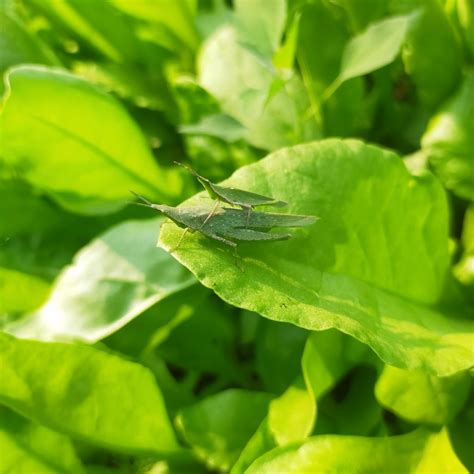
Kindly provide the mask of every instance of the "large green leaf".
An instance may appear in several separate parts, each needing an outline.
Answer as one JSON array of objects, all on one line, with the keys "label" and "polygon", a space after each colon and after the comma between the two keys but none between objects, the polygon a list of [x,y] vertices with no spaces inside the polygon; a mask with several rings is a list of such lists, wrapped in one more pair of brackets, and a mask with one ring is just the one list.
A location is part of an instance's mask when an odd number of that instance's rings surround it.
[{"label": "large green leaf", "polygon": [[4,407],[0,407],[0,451],[2,455],[0,459],[0,473],[11,473],[60,474],[66,472],[73,474],[84,472],[71,444],[68,438],[45,427],[29,421]]},{"label": "large green leaf", "polygon": [[6,331],[21,337],[49,340],[69,338],[75,338],[93,343],[115,332],[156,303],[171,294],[191,285],[195,282],[195,278],[165,252],[155,247],[162,218],[148,220],[123,222],[95,239],[77,254],[72,264],[64,269],[57,279],[49,299],[39,310],[8,327]]},{"label": "large green leaf", "polygon": [[3,136],[1,152],[6,163],[31,184],[49,194],[63,206],[77,212],[89,214],[98,214],[114,211],[124,206],[129,196],[129,188],[157,199],[170,200],[180,190],[177,175],[163,172],[156,164],[139,129],[121,105],[113,98],[89,83],[64,71],[37,66],[20,66],[11,70],[7,77],[7,89],[0,123]]},{"label": "large green leaf", "polygon": [[421,473],[434,472],[467,473],[467,471],[457,458],[452,449],[446,432],[433,433],[427,430],[420,429],[405,435],[387,438],[372,438],[341,436],[317,436],[303,442],[271,451],[254,462],[246,472],[247,474],[302,473],[332,473],[336,472],[371,473],[375,474],[401,472]]},{"label": "large green leaf", "polygon": [[207,466],[214,469],[228,470],[238,457],[248,440],[256,430],[266,413],[271,396],[263,392],[254,392],[238,389],[229,389],[221,392],[183,409],[179,414],[176,420],[177,426],[198,457],[204,460]]},{"label": "large green leaf", "polygon": [[46,426],[80,439],[111,449],[134,453],[170,453],[178,449],[172,428],[168,418],[161,394],[150,371],[138,364],[127,361],[115,355],[88,346],[57,343],[48,343],[18,339],[0,332],[0,363],[2,374],[0,381],[0,401],[12,409],[33,420]]},{"label": "large green leaf", "polygon": [[389,366],[386,366],[377,382],[375,389],[376,396],[380,404],[403,418],[415,423],[437,424],[441,425],[449,423],[462,407],[468,395],[470,384],[470,377],[465,373],[460,373],[450,377],[439,378],[419,371],[408,371]]},{"label": "large green leaf", "polygon": [[[292,323],[310,330],[336,328],[371,346],[386,363],[400,367],[423,368],[439,375],[448,375],[473,365],[471,322],[441,314],[433,306],[439,300],[448,268],[447,212],[445,193],[432,175],[412,177],[396,154],[357,141],[332,139],[282,150],[253,165],[243,168],[224,184],[272,196],[289,202],[288,212],[318,215],[321,219],[313,226],[295,231],[292,240],[272,244],[255,243],[241,245],[238,263],[231,252],[197,234],[185,238],[174,256],[194,273],[201,282],[231,304],[257,312],[271,319]],[[183,231],[170,224],[160,235],[160,244],[167,249],[175,246]],[[202,195],[198,195],[185,204],[203,203]]]},{"label": "large green leaf", "polygon": [[444,104],[437,114],[433,116],[422,139],[422,146],[436,172],[446,187],[462,198],[474,200],[474,122],[473,118],[474,114],[474,74],[470,73],[465,78],[456,94]]}]

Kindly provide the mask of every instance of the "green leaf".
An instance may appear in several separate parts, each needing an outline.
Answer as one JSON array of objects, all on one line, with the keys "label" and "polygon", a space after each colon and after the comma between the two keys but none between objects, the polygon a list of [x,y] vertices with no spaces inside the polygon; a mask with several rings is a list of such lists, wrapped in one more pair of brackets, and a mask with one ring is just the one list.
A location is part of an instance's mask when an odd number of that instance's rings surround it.
[{"label": "green leaf", "polygon": [[471,58],[474,58],[474,6],[471,0],[458,0],[456,3],[457,10],[457,14],[462,30],[463,35],[468,51],[470,52]]},{"label": "green leaf", "polygon": [[[338,75],[342,53],[349,37],[345,24],[333,15],[328,5],[323,2],[307,3],[302,9],[298,39],[297,58],[303,80],[311,105],[311,115],[323,130],[326,136],[352,136],[359,127],[365,115],[365,104],[363,100],[363,83],[361,78],[355,78],[341,85],[327,101],[323,101],[323,93]],[[324,44],[320,54],[314,54],[314,44]]]},{"label": "green leaf", "polygon": [[246,445],[239,458],[232,468],[231,473],[236,474],[244,473],[254,460],[277,446],[283,446],[293,442],[305,439],[312,432],[316,416],[316,403],[311,393],[306,389],[302,377],[298,377],[296,381],[279,397],[270,402],[268,414],[255,433]]},{"label": "green leaf", "polygon": [[0,332],[0,364],[2,368],[2,376],[0,380],[0,401],[10,408],[33,420],[53,429],[79,439],[110,449],[133,453],[170,453],[178,449],[160,392],[150,371],[139,365],[93,347],[60,343],[48,343],[18,339]]},{"label": "green leaf", "polygon": [[0,473],[26,473],[45,474],[55,473],[60,474],[66,472],[73,474],[84,472],[80,462],[75,453],[72,444],[68,438],[45,427],[29,421],[4,407],[0,407],[0,450],[2,454],[0,461]]},{"label": "green leaf", "polygon": [[463,406],[468,394],[470,385],[470,379],[468,373],[462,373],[449,377],[440,378],[418,371],[408,371],[389,366],[385,366],[384,370],[377,382],[375,389],[377,399],[381,405],[405,419],[414,423],[437,424],[441,425],[449,423],[452,419]]},{"label": "green leaf", "polygon": [[374,389],[377,374],[375,368],[365,365],[361,365],[350,372],[340,383],[333,392],[318,400],[318,418],[314,434],[332,434],[374,436],[382,424],[382,409],[375,398]]},{"label": "green leaf", "polygon": [[264,417],[268,407],[271,396],[262,392],[254,392],[238,389],[229,389],[207,398],[191,406],[184,408],[177,417],[176,423],[184,438],[190,445],[198,457],[204,460],[207,466],[212,469],[227,470],[237,459],[241,451]]},{"label": "green leaf", "polygon": [[383,67],[392,62],[398,55],[408,29],[410,23],[414,14],[402,16],[396,16],[385,19],[372,24],[362,33],[354,37],[346,46],[342,57],[340,70],[339,74],[333,83],[326,92],[327,98],[346,80],[367,74]]},{"label": "green leaf", "polygon": [[[336,328],[367,344],[388,364],[406,368],[421,368],[439,375],[448,375],[472,366],[471,337],[473,322],[441,314],[434,306],[440,298],[448,268],[447,212],[445,195],[434,176],[410,176],[399,157],[391,152],[356,141],[332,139],[282,150],[253,165],[243,168],[223,184],[278,197],[289,202],[289,212],[301,212],[321,216],[317,224],[295,231],[292,238],[286,242],[241,244],[238,266],[233,254],[210,241],[194,235],[187,237],[173,255],[196,275],[199,280],[230,304],[259,313],[268,318],[313,330]],[[169,224],[161,233],[160,245],[168,249],[175,246],[182,231]],[[199,195],[188,201],[186,205],[198,204],[202,199]]]},{"label": "green leaf", "polygon": [[259,51],[262,56],[271,57],[272,53],[278,48],[284,30],[286,19],[286,0],[259,1],[249,0],[236,0],[234,5],[237,25],[242,32],[242,37],[249,43]]},{"label": "green leaf", "polygon": [[35,310],[47,299],[51,286],[49,282],[37,276],[28,274],[14,269],[4,268],[0,267],[0,316],[11,313],[20,313]]},{"label": "green leaf", "polygon": [[433,116],[422,138],[422,148],[429,158],[431,164],[445,186],[459,197],[470,200],[474,200],[474,122],[472,118],[474,114],[474,74],[470,73],[465,78],[456,94],[444,104],[437,114]]},{"label": "green leaf", "polygon": [[308,472],[328,473],[339,472],[360,472],[377,474],[399,472],[409,472],[413,473],[434,472],[468,473],[456,456],[451,447],[448,436],[444,430],[436,434],[422,428],[406,435],[384,438],[371,438],[344,436],[316,436],[304,442],[273,450],[255,461],[245,473],[250,474],[273,474],[277,472],[281,472],[286,474]]},{"label": "green leaf", "polygon": [[[47,193],[63,206],[73,211],[88,214],[97,214],[115,211],[126,204],[130,188],[161,200],[169,200],[179,191],[179,182],[176,174],[167,174],[156,165],[141,132],[120,104],[110,96],[83,80],[66,72],[37,66],[21,66],[11,70],[7,77],[8,90],[1,117],[4,142],[2,153],[6,164],[14,169],[26,180],[34,186]],[[58,173],[60,167],[67,167],[68,173]]]},{"label": "green leaf", "polygon": [[11,237],[19,234],[34,233],[52,229],[58,229],[61,225],[66,215],[56,209],[42,197],[35,193],[33,189],[22,182],[13,180],[0,180],[0,215],[5,216],[10,215],[16,217],[13,219],[2,218],[0,221],[0,238],[5,237]]},{"label": "green leaf", "polygon": [[120,10],[141,20],[145,20],[153,25],[152,30],[156,32],[156,38],[162,45],[172,49],[179,48],[183,44],[192,50],[197,48],[199,42],[199,38],[193,18],[196,12],[197,1],[193,0],[176,0],[165,4],[161,1],[151,3],[146,0],[135,0],[131,2],[127,0],[112,0],[112,4]]},{"label": "green leaf", "polygon": [[[275,393],[280,393],[285,390],[288,386],[295,378],[300,371],[300,362],[308,332],[293,325],[287,324],[276,323],[272,321],[262,321],[258,327],[257,331],[255,344],[256,360],[256,367],[266,389]],[[277,346],[279,351],[274,351]]]},{"label": "green leaf", "polygon": [[465,214],[462,231],[462,245],[464,250],[460,260],[457,263],[453,269],[453,272],[458,281],[465,285],[471,296],[471,301],[474,301],[474,274],[474,204],[471,204],[467,209]]},{"label": "green leaf", "polygon": [[235,361],[235,350],[236,330],[232,314],[229,307],[218,300],[214,295],[210,294],[202,301],[198,301],[196,306],[191,309],[189,317],[175,327],[165,328],[156,332],[153,336],[161,339],[155,352],[165,360],[183,369],[194,370],[208,374],[218,374],[226,378],[235,381],[241,371]]},{"label": "green leaf", "polygon": [[223,112],[233,117],[247,129],[246,139],[250,144],[267,150],[319,138],[319,131],[311,117],[307,117],[308,101],[300,80],[296,75],[292,75],[281,89],[268,100],[268,96],[276,74],[254,54],[241,44],[236,29],[231,26],[224,26],[214,33],[204,44],[198,59],[198,71],[199,83],[217,98]]},{"label": "green leaf", "polygon": [[412,79],[416,87],[417,96],[422,104],[432,108],[448,97],[453,91],[461,78],[462,64],[462,52],[454,31],[450,24],[441,4],[436,0],[424,0],[420,3],[423,7],[421,14],[415,18],[408,32],[402,51],[402,58],[407,72]]},{"label": "green leaf", "polygon": [[474,391],[471,383],[471,390],[470,395],[463,409],[449,425],[449,435],[455,451],[470,473],[474,471],[474,453],[472,449],[472,428],[474,425]]},{"label": "green leaf", "polygon": [[[24,63],[57,64],[58,63],[51,51],[49,51],[41,43],[38,38],[28,32],[19,19],[7,12],[5,7],[0,6],[0,22],[1,26],[0,33],[0,49],[2,53],[0,56],[0,78],[4,73],[9,67]],[[3,83],[0,83],[0,93],[3,93],[4,87]]]},{"label": "green leaf", "polygon": [[342,333],[334,330],[319,332],[314,332],[307,339],[301,363],[303,372],[306,382],[314,397],[318,399],[336,385],[340,379],[346,375],[353,367],[362,362],[367,360],[369,351],[367,347],[355,340],[346,336]]},{"label": "green leaf", "polygon": [[213,114],[205,117],[200,121],[198,123],[185,125],[180,126],[179,131],[184,134],[194,134],[214,136],[215,137],[220,138],[228,142],[234,142],[243,138],[245,134],[246,130],[238,121],[227,115],[223,114]]},{"label": "green leaf", "polygon": [[66,267],[58,277],[48,300],[38,311],[8,326],[7,331],[17,336],[42,340],[60,340],[66,338],[75,338],[93,343],[115,332],[162,299],[193,284],[196,280],[183,267],[175,262],[166,252],[156,248],[155,244],[162,220],[157,218],[149,220],[123,222],[98,237],[80,251],[70,266]]}]

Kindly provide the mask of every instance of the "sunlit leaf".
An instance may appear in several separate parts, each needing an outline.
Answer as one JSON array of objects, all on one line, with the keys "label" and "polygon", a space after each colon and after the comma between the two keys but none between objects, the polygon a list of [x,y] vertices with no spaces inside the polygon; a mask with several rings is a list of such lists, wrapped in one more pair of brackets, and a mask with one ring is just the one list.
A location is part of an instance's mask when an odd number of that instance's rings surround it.
[{"label": "sunlit leaf", "polygon": [[[253,242],[241,248],[238,266],[232,253],[196,236],[190,236],[173,255],[196,275],[200,281],[229,303],[259,313],[268,318],[292,323],[310,330],[321,330],[333,327],[351,335],[370,346],[385,362],[399,367],[422,368],[438,375],[448,375],[473,365],[471,346],[472,322],[444,315],[434,307],[441,295],[448,266],[447,212],[445,195],[436,179],[429,175],[415,177],[410,175],[397,155],[356,141],[328,140],[279,151],[258,163],[242,169],[224,184],[278,197],[289,202],[289,212],[301,212],[321,216],[319,223],[296,231],[289,241],[262,245]],[[169,249],[175,245],[182,231],[170,225],[160,234],[161,245]],[[199,202],[202,198],[198,195],[185,205]]]}]

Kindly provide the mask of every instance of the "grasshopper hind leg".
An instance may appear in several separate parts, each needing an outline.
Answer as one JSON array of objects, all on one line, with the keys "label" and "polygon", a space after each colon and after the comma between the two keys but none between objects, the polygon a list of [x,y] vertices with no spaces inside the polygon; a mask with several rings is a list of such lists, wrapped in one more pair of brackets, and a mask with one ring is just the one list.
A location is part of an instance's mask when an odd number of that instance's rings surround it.
[{"label": "grasshopper hind leg", "polygon": [[179,248],[179,247],[186,234],[190,231],[190,228],[185,228],[180,237],[176,245],[168,252],[173,253]]}]

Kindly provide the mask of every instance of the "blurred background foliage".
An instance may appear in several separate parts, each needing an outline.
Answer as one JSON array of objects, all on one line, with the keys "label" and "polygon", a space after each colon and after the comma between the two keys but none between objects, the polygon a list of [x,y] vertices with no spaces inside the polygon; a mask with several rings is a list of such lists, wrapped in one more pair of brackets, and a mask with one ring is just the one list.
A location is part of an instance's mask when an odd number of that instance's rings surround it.
[{"label": "blurred background foliage", "polygon": [[[10,333],[42,340],[61,340],[65,332],[102,350],[113,351],[151,368],[183,437],[210,469],[229,470],[241,453],[235,472],[242,472],[257,456],[280,444],[281,432],[271,416],[271,397],[282,396],[275,413],[286,413],[285,396],[307,408],[307,417],[316,416],[298,377],[315,369],[304,364],[317,341],[319,370],[327,369],[327,381],[312,396],[320,401],[316,434],[355,434],[367,436],[405,433],[418,424],[449,425],[457,453],[471,471],[474,467],[469,445],[469,382],[463,376],[434,391],[427,375],[390,372],[366,347],[339,333],[313,333],[285,323],[276,323],[226,304],[198,283],[190,273],[155,244],[162,219],[151,219],[146,209],[128,205],[130,188],[155,201],[175,205],[199,191],[195,182],[172,161],[184,161],[215,182],[281,148],[331,137],[356,137],[399,152],[412,174],[433,171],[445,188],[450,210],[450,252],[453,276],[443,298],[469,317],[474,303],[474,4],[472,0],[9,0],[0,0],[0,62],[2,103],[0,161],[0,321]],[[117,456],[75,441],[75,448],[92,472],[146,471],[152,462]],[[404,385],[417,386],[428,406],[441,392],[448,398],[441,411],[415,415],[391,396]],[[199,472],[195,458],[168,461],[168,470]],[[237,435],[225,412],[242,421]],[[308,427],[294,433],[293,441],[314,432]],[[242,449],[258,427],[260,437]],[[337,352],[342,337],[348,350]],[[218,435],[206,439],[206,430]]]}]

